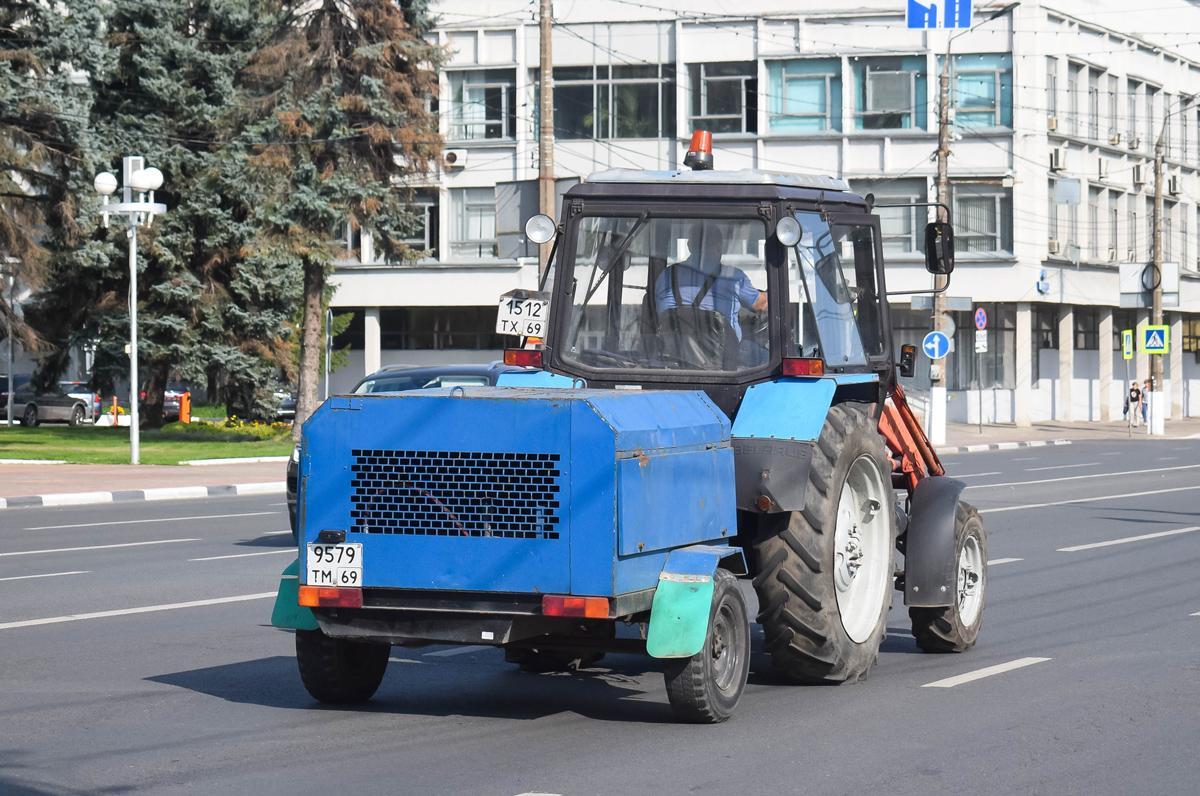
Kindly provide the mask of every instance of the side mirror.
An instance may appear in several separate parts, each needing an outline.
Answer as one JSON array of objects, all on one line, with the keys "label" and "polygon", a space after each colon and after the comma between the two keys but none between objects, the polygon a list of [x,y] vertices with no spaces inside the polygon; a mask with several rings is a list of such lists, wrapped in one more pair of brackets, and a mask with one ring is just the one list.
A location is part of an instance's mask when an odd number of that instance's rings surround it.
[{"label": "side mirror", "polygon": [[950,275],[954,268],[954,261],[955,253],[953,228],[948,222],[932,222],[925,227],[925,255],[927,272],[937,275]]},{"label": "side mirror", "polygon": [[901,376],[908,378],[915,376],[916,356],[916,345],[901,345],[901,353],[898,368]]}]

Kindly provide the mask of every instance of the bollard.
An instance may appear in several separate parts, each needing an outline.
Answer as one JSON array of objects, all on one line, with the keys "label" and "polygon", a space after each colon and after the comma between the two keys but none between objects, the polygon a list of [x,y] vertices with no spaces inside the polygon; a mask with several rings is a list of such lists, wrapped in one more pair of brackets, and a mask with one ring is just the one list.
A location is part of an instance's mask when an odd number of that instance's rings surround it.
[{"label": "bollard", "polygon": [[114,395],[113,398],[111,414],[112,416],[112,425],[114,428],[119,425],[118,420],[118,400],[116,395]]},{"label": "bollard", "polygon": [[190,392],[184,392],[180,397],[179,423],[190,423],[191,419]]}]

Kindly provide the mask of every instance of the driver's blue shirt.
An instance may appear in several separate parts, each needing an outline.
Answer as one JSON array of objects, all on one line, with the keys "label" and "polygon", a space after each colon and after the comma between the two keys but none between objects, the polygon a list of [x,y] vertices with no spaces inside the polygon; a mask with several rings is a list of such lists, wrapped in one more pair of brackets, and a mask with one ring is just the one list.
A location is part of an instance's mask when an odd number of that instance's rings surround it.
[{"label": "driver's blue shirt", "polygon": [[[728,318],[738,339],[742,340],[742,332],[738,318],[740,305],[749,308],[759,299],[759,291],[744,272],[731,266],[721,266],[719,274],[706,294],[697,306],[701,309],[717,310]],[[681,262],[670,266],[661,273],[655,284],[655,298],[657,311],[661,312],[676,306],[672,283],[672,270],[678,271],[678,284],[680,296],[686,306],[691,304],[710,275],[698,269],[695,263],[696,257],[692,256]]]}]

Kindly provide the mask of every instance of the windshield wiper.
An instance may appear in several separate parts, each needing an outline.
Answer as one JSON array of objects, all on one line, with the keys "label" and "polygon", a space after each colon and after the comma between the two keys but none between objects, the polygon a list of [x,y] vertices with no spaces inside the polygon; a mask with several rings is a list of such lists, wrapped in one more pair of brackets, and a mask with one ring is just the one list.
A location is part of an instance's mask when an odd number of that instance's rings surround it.
[{"label": "windshield wiper", "polygon": [[[634,236],[647,219],[649,214],[645,209],[637,218],[633,226],[623,239],[613,255],[604,268],[600,270],[601,276],[594,286],[589,283],[589,288],[582,305],[587,306],[591,298],[600,287],[606,277],[631,244]],[[597,273],[594,269],[592,277]]]}]

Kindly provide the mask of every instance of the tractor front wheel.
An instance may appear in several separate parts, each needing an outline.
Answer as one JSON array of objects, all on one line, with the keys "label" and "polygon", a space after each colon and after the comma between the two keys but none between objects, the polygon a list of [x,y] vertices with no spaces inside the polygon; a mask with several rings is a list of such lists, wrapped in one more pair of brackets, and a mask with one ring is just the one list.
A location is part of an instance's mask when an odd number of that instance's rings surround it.
[{"label": "tractor front wheel", "polygon": [[297,662],[303,684],[312,697],[322,702],[341,704],[365,703],[375,693],[383,678],[390,654],[390,645],[368,643],[330,637],[318,630],[296,630]]},{"label": "tractor front wheel", "polygon": [[771,654],[773,667],[793,681],[836,683],[861,679],[876,661],[891,600],[894,498],[884,443],[866,406],[849,403],[832,406],[813,451],[804,509],[761,516],[755,545],[759,570],[754,582],[760,605],[758,619],[764,630],[765,650]]},{"label": "tractor front wheel", "polygon": [[945,607],[913,607],[909,609],[913,635],[918,646],[924,651],[938,653],[965,652],[975,645],[980,631],[985,600],[987,555],[985,534],[980,516],[974,507],[961,501],[957,504],[955,553],[956,557],[957,592],[955,605]]}]

